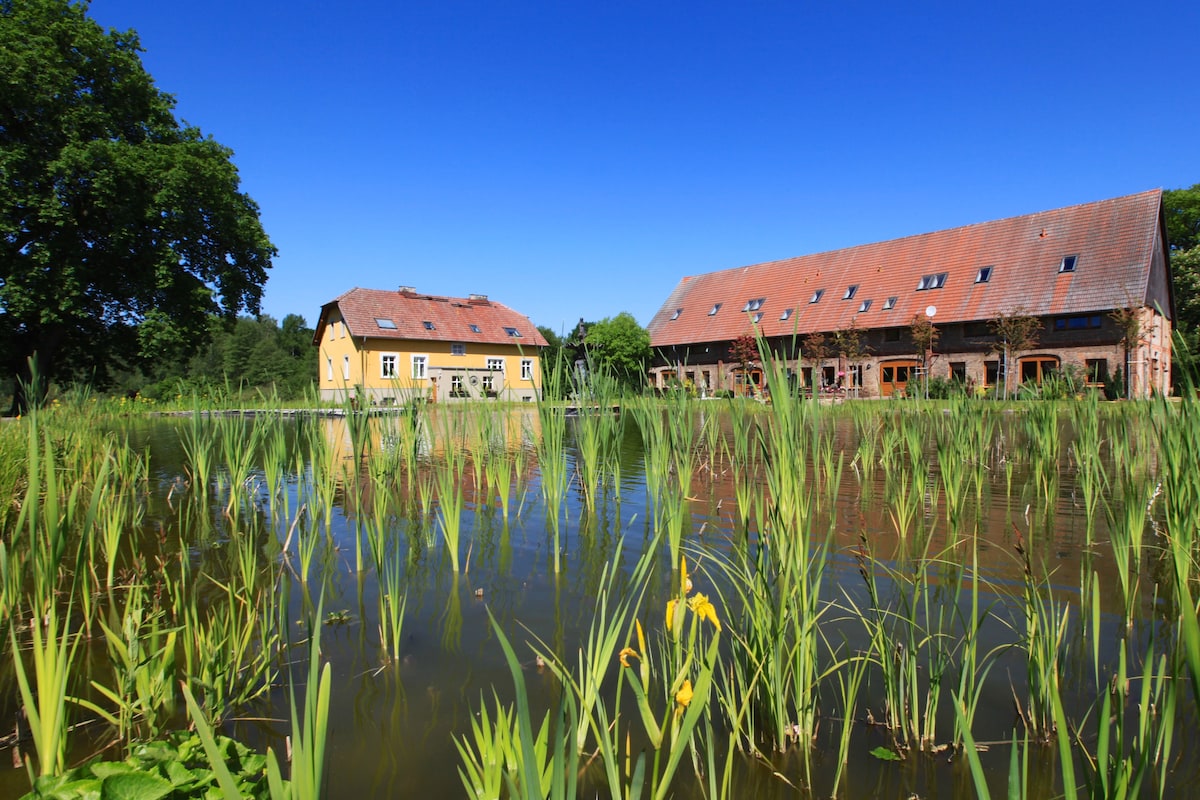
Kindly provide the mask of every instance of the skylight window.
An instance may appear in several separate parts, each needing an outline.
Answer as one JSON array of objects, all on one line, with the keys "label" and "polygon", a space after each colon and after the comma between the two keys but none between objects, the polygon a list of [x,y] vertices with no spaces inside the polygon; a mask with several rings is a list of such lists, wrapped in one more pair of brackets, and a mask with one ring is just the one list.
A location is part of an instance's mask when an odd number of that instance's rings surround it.
[{"label": "skylight window", "polygon": [[1065,273],[1074,272],[1076,269],[1078,255],[1069,255],[1063,257],[1060,263],[1059,269],[1059,273]]},{"label": "skylight window", "polygon": [[482,332],[480,328],[477,324],[469,324],[469,328],[472,332],[477,334]]},{"label": "skylight window", "polygon": [[763,316],[762,312],[758,312],[753,315],[752,320],[753,323],[756,324],[760,322]]},{"label": "skylight window", "polygon": [[890,310],[894,308],[898,299],[898,296],[891,296],[886,299],[883,306],[883,310]]},{"label": "skylight window", "polygon": [[683,308],[677,308],[674,312],[670,318],[671,321],[675,320],[679,317],[682,312]]},{"label": "skylight window", "polygon": [[848,300],[853,299],[858,289],[858,285],[850,285],[846,290],[843,299]]},{"label": "skylight window", "polygon": [[813,294],[810,299],[810,304],[814,304],[819,302],[823,296],[825,289],[817,289]]},{"label": "skylight window", "polygon": [[375,322],[380,329],[394,330],[398,328],[395,323],[391,318],[375,318]]},{"label": "skylight window", "polygon": [[430,331],[435,330],[435,326],[433,322],[427,320],[422,322],[425,329]]},{"label": "skylight window", "polygon": [[743,312],[755,312],[759,310],[765,302],[765,298],[755,298],[747,301],[743,309]]},{"label": "skylight window", "polygon": [[978,272],[975,281],[976,284],[989,282],[993,270],[993,266],[984,266]]},{"label": "skylight window", "polygon": [[708,316],[715,316],[720,309],[722,305],[721,303],[715,303],[708,313]]},{"label": "skylight window", "polygon": [[943,287],[948,273],[938,273],[923,276],[920,281],[917,287],[917,291],[939,289]]},{"label": "skylight window", "polygon": [[505,327],[504,329],[507,335],[511,337],[517,338],[521,338],[523,336],[518,329],[514,327]]},{"label": "skylight window", "polygon": [[862,301],[858,310],[860,314],[868,311],[872,304],[872,300],[868,299]]},{"label": "skylight window", "polygon": [[781,313],[780,318],[781,321],[785,321],[789,319],[793,313],[794,309],[792,308],[787,308]]}]

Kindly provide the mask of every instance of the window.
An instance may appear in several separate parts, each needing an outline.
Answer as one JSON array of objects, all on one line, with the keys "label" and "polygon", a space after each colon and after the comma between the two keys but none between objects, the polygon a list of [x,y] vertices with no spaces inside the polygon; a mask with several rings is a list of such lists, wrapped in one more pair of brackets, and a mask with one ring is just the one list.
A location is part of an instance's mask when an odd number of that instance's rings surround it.
[{"label": "window", "polygon": [[938,273],[923,276],[920,281],[917,287],[918,291],[935,289],[939,289],[943,287],[948,273]]},{"label": "window", "polygon": [[715,303],[712,307],[708,313],[708,316],[714,316],[720,309],[722,305],[721,303]]},{"label": "window", "polygon": [[752,324],[756,324],[760,322],[763,316],[762,312],[758,312],[753,315],[752,320]]},{"label": "window", "polygon": [[814,304],[819,302],[823,296],[824,292],[824,289],[817,289],[813,294],[810,299],[809,303]]},{"label": "window", "polygon": [[380,329],[395,330],[397,329],[395,322],[389,318],[375,318],[375,323]]},{"label": "window", "polygon": [[1106,383],[1108,376],[1106,359],[1087,359],[1085,362],[1086,382],[1090,386],[1102,385]]},{"label": "window", "polygon": [[1040,384],[1044,379],[1056,371],[1058,367],[1058,359],[1054,357],[1028,357],[1020,360],[1020,377],[1022,383],[1031,382]]},{"label": "window", "polygon": [[459,374],[454,374],[451,376],[450,391],[450,397],[466,397],[467,394],[463,387],[463,377]]},{"label": "window", "polygon": [[756,298],[747,301],[743,309],[743,312],[755,312],[759,310],[765,302],[765,298]]},{"label": "window", "polygon": [[976,284],[989,282],[993,270],[993,266],[984,266],[978,272],[975,281]]},{"label": "window", "polygon": [[350,378],[350,359],[349,355],[343,355],[343,379],[348,381]]},{"label": "window", "polygon": [[332,381],[333,379],[333,366],[331,358],[327,358],[327,380]]},{"label": "window", "polygon": [[673,321],[676,320],[682,312],[683,308],[677,308],[673,313],[669,320]]},{"label": "window", "polygon": [[868,311],[872,304],[872,300],[867,299],[862,301],[858,310],[860,314],[861,313]]},{"label": "window", "polygon": [[1103,321],[1101,315],[1076,315],[1067,317],[1059,317],[1054,320],[1054,329],[1057,331],[1065,331],[1087,329],[1096,329],[1102,327]]},{"label": "window", "polygon": [[518,329],[514,327],[505,327],[504,329],[507,335],[511,337],[517,338],[521,338],[522,335]]},{"label": "window", "polygon": [[789,319],[795,309],[787,308],[781,313],[780,318],[781,321],[785,321]]},{"label": "window", "polygon": [[469,327],[472,333],[476,333],[477,334],[482,332],[477,324],[470,324]]},{"label": "window", "polygon": [[985,377],[984,382],[985,386],[991,386],[996,385],[999,381],[999,360],[989,360],[985,362]]},{"label": "window", "polygon": [[533,359],[526,358],[521,360],[520,365],[520,370],[521,380],[528,381],[533,380]]},{"label": "window", "polygon": [[1060,263],[1058,273],[1068,273],[1073,272],[1076,270],[1078,255],[1069,255],[1063,257]]},{"label": "window", "polygon": [[466,356],[466,345],[463,343],[451,343],[451,356]]},{"label": "window", "polygon": [[427,375],[427,356],[423,355],[413,355],[411,358],[411,366],[412,368],[411,375],[413,379],[424,380]]},{"label": "window", "polygon": [[380,355],[381,377],[387,379],[392,379],[396,377],[397,373],[397,364],[398,356],[394,353],[384,353]]},{"label": "window", "polygon": [[967,380],[967,370],[965,362],[950,362],[950,380],[965,384]]},{"label": "window", "polygon": [[859,364],[852,364],[849,368],[850,386],[860,388],[864,386],[863,379],[863,365]]},{"label": "window", "polygon": [[422,322],[425,329],[430,331],[435,330],[435,326],[433,322],[427,320]]},{"label": "window", "polygon": [[886,299],[883,306],[883,310],[889,310],[893,309],[898,299],[898,296],[891,296]]},{"label": "window", "polygon": [[843,299],[848,300],[853,299],[858,289],[858,285],[850,285],[846,290]]},{"label": "window", "polygon": [[482,376],[481,384],[483,393],[490,395],[495,393],[493,376],[489,375]]},{"label": "window", "polygon": [[504,371],[504,358],[489,357],[486,361],[486,368],[490,371]]}]

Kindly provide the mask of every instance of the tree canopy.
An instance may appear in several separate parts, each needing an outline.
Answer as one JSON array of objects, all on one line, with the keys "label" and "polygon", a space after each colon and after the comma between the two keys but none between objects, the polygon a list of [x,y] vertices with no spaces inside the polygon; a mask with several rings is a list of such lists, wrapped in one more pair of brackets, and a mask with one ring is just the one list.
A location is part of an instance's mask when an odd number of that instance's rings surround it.
[{"label": "tree canopy", "polygon": [[87,16],[87,6],[65,0],[0,0],[0,125],[0,348],[7,373],[27,379],[26,358],[36,353],[42,378],[92,379],[102,386],[114,368],[164,358],[183,358],[205,344],[213,316],[234,319],[243,308],[256,314],[275,249],[261,227],[257,205],[239,190],[239,177],[228,148],[174,118],[174,98],[158,89],[141,62],[136,32],[105,31]]},{"label": "tree canopy", "polygon": [[645,386],[647,366],[652,353],[649,334],[629,312],[622,312],[614,317],[603,319],[587,327],[585,340],[586,350],[593,368],[607,370],[613,377],[632,388],[640,388]]},{"label": "tree canopy", "polygon": [[1174,250],[1187,250],[1200,245],[1200,184],[1195,184],[1189,188],[1163,191],[1163,205],[1169,245]]}]

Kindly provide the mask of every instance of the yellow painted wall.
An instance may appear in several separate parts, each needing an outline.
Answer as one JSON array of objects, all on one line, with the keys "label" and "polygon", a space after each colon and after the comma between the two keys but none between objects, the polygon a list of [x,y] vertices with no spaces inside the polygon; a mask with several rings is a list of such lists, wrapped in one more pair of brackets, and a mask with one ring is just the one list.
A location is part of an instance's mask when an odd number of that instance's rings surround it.
[{"label": "yellow painted wall", "polygon": [[[453,355],[453,343],[441,342],[351,337],[335,310],[330,315],[319,346],[319,386],[322,399],[340,400],[360,387],[367,396],[376,401],[403,400],[413,396],[421,396],[437,401],[451,399],[452,376],[460,375],[468,398],[483,397],[484,376],[491,376],[499,399],[531,400],[540,395],[541,385],[540,359],[537,348],[522,349],[518,345],[463,343],[465,355]],[[396,373],[395,378],[383,376],[383,354],[395,355]],[[413,356],[425,356],[425,378],[413,378]],[[531,361],[531,380],[521,380],[521,363],[525,358]],[[488,370],[488,358],[502,359],[502,370]]]}]

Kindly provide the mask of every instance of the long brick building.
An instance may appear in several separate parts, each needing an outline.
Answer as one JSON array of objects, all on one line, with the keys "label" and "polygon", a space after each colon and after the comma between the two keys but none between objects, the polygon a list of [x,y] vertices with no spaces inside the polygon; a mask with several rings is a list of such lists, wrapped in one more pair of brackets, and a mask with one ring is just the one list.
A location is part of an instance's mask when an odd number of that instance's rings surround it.
[{"label": "long brick building", "polygon": [[[1173,302],[1161,190],[812,255],[684,277],[647,326],[656,355],[649,378],[660,389],[682,381],[709,392],[724,389],[747,391],[762,384],[761,365],[741,363],[732,344],[748,334],[761,335],[802,386],[839,387],[864,397],[888,396],[909,390],[908,384],[924,376],[957,379],[977,388],[1040,382],[1053,372],[1070,367],[1092,384],[1100,384],[1120,373],[1132,397],[1169,391]],[[994,321],[1005,316],[1029,316],[1041,323],[1034,345],[1006,357]],[[927,316],[939,332],[936,344],[925,352],[915,343],[913,321]],[[847,352],[846,342],[861,344]]]}]

